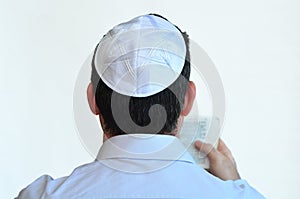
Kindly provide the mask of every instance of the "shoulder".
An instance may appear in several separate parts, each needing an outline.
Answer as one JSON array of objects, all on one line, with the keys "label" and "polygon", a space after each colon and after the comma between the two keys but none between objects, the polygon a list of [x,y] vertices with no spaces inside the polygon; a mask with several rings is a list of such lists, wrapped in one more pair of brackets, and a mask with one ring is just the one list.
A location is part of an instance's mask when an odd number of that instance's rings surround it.
[{"label": "shoulder", "polygon": [[224,181],[214,176],[208,172],[204,169],[195,164],[191,164],[182,166],[184,164],[178,164],[173,166],[174,167],[167,175],[174,179],[168,181],[173,181],[169,188],[173,188],[174,192],[178,192],[177,195],[182,194],[181,196],[185,198],[212,198],[235,199],[246,198],[261,199],[266,198],[260,194],[260,193],[247,183],[247,181],[242,179],[233,181],[232,180]]},{"label": "shoulder", "polygon": [[86,164],[85,164],[78,167],[68,176],[63,177],[55,179],[48,175],[43,175],[38,178],[28,185],[28,186],[21,190],[17,198],[18,199],[22,199],[41,198],[47,198],[47,196],[52,194],[58,191],[66,186],[66,184],[72,184],[72,181],[76,182],[75,181],[86,173],[88,173],[94,169],[98,165],[94,162]]},{"label": "shoulder", "polygon": [[19,199],[35,198],[42,198],[46,188],[53,180],[53,179],[51,176],[47,175],[42,175],[30,184],[20,192],[17,198]]}]

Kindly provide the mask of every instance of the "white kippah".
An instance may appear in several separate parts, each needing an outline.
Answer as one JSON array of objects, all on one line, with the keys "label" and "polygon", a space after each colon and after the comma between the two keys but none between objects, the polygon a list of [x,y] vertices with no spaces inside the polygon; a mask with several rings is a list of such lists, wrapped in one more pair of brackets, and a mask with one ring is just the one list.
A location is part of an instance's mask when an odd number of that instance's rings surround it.
[{"label": "white kippah", "polygon": [[186,51],[186,47],[184,39],[180,31],[172,24],[163,18],[152,15],[144,15],[135,18],[129,21],[116,26],[103,37],[99,44],[95,54],[95,67],[100,77],[105,84],[113,90],[124,95],[138,97],[146,97],[158,93],[171,85],[180,75],[185,62]]}]

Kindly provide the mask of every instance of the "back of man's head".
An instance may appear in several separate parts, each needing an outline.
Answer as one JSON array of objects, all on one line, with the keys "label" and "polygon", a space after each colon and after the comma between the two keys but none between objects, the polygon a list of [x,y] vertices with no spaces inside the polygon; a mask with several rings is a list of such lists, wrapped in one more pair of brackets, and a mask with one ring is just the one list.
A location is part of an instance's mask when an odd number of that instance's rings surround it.
[{"label": "back of man's head", "polygon": [[[127,89],[126,83],[121,82],[119,87],[115,87],[110,83],[110,79],[107,80],[107,75],[99,74],[99,69],[97,70],[97,64],[102,63],[106,64],[102,60],[107,58],[100,54],[100,60],[96,62],[98,54],[104,51],[98,48],[106,48],[101,44],[102,39],[95,49],[92,64],[92,72],[91,79],[94,89],[96,103],[103,120],[103,127],[106,133],[110,136],[133,133],[170,134],[176,129],[177,123],[185,97],[190,75],[190,61],[189,42],[188,35],[172,24],[167,19],[155,14],[149,14],[151,15],[140,16],[151,18],[155,23],[160,22],[165,26],[165,24],[171,24],[179,33],[184,42],[185,48],[182,65],[178,66],[172,66],[168,65],[168,67],[175,67],[180,68],[179,73],[173,81],[163,89],[161,90],[154,88],[154,92],[149,88],[145,95],[144,90],[139,93],[130,95],[131,94],[123,93],[119,88],[123,87]],[[174,56],[165,50],[158,55],[154,55],[157,57],[150,57],[151,61],[159,56],[159,59],[166,60],[167,64],[178,64],[178,62],[173,62],[165,59]],[[152,109],[149,117],[149,111],[152,106],[157,104],[161,105],[165,111],[159,109]],[[140,22],[136,18],[126,23],[130,23],[130,28]],[[111,55],[118,58],[125,55],[122,61],[125,61],[127,66],[127,54],[121,55]],[[140,37],[130,41],[131,42],[137,42],[142,41]],[[156,128],[159,122],[165,120],[164,124],[160,127]],[[109,62],[109,67],[119,60],[114,60]],[[159,74],[161,79],[164,79],[166,74]],[[176,47],[170,47],[170,41],[165,48],[178,48]],[[145,35],[148,37],[143,39],[149,39],[151,43],[151,35]],[[109,34],[113,34],[110,30],[103,38],[104,38]],[[122,113],[129,112],[126,118]],[[119,124],[121,123],[129,125],[125,127]],[[152,128],[140,128],[140,127],[150,126]],[[157,124],[148,125],[151,123],[155,123],[156,120]],[[151,95],[146,95],[148,91]],[[109,46],[112,43],[110,39]],[[109,53],[104,56],[110,56]],[[153,49],[148,52],[152,53]],[[129,35],[133,33],[125,33]],[[134,64],[138,61],[134,60]],[[151,115],[156,117],[155,117],[150,118]],[[131,125],[132,121],[135,125]],[[123,48],[118,46],[119,49]],[[139,31],[139,36],[141,35]]]}]

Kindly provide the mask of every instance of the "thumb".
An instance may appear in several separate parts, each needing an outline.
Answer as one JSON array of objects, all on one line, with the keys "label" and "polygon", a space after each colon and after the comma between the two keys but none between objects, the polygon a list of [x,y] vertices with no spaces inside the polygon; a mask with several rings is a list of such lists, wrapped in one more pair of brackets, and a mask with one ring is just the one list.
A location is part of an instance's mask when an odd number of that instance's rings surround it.
[{"label": "thumb", "polygon": [[195,141],[195,145],[196,149],[197,149],[201,152],[206,154],[208,156],[209,160],[215,159],[218,155],[218,151],[210,144],[199,141],[201,140],[196,140],[198,141]]}]

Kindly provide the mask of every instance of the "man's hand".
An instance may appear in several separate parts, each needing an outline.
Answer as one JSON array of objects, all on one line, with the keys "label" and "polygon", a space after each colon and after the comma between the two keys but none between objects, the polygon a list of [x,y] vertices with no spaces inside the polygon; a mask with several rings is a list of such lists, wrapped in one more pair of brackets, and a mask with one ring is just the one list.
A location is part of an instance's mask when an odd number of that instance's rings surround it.
[{"label": "man's hand", "polygon": [[219,143],[217,148],[214,148],[211,144],[207,144],[200,141],[196,141],[195,143],[195,147],[201,152],[205,153],[208,157],[210,162],[210,167],[208,170],[210,173],[223,180],[235,180],[240,179],[240,177],[237,170],[235,161],[230,151],[222,140],[220,138]]}]

